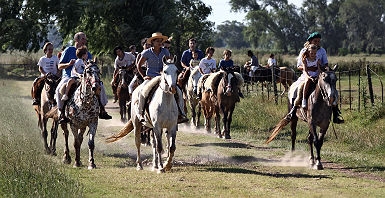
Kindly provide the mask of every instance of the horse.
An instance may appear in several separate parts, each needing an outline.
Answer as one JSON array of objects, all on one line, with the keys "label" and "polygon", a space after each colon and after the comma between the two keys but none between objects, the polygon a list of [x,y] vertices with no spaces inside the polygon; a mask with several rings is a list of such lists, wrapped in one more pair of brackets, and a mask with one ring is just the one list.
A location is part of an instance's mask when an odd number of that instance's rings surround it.
[{"label": "horse", "polygon": [[[297,78],[294,70],[288,67],[278,67],[280,68],[275,68],[276,78],[276,83],[280,83],[283,85],[284,89],[280,95],[283,95],[293,83]],[[249,70],[245,70],[243,74],[243,76],[246,80],[246,82],[257,82],[255,83],[262,82],[260,83],[268,82],[272,82],[272,70],[268,68],[260,67],[253,72],[253,76],[251,78],[249,75]]]},{"label": "horse", "polygon": [[[153,170],[156,170],[160,173],[168,171],[172,168],[172,161],[176,148],[175,144],[177,127],[178,113],[178,107],[174,95],[177,92],[181,94],[181,90],[177,88],[177,80],[178,70],[175,65],[176,59],[175,55],[173,61],[167,61],[164,56],[162,60],[164,65],[160,76],[153,79],[145,85],[142,84],[134,90],[132,95],[131,116],[130,120],[120,132],[119,134],[106,138],[108,142],[114,142],[125,136],[133,130],[135,133],[135,141],[137,149],[137,170],[143,170],[142,161],[141,162],[140,151],[142,126],[147,125],[152,126],[153,130],[151,134],[152,138],[153,156]],[[140,122],[137,116],[138,101],[141,93],[148,89],[147,84],[155,84],[159,81],[159,86],[156,87],[153,95],[148,98],[150,102],[148,107],[146,116],[147,120],[143,123]],[[163,166],[161,155],[163,151],[162,144],[162,129],[166,127],[167,141],[167,153],[168,155],[166,164]]]},{"label": "horse", "polygon": [[[221,71],[207,75],[203,76],[199,82],[201,87],[202,93],[202,98],[200,102],[202,107],[205,120],[205,128],[209,133],[211,130],[211,119],[214,114],[215,116],[215,132],[219,138],[231,139],[230,132],[230,127],[232,119],[232,114],[235,108],[235,104],[240,101],[239,96],[239,88],[243,83],[243,79],[240,74],[229,69],[228,71]],[[220,119],[221,115],[223,119],[222,119],[224,127],[222,133],[220,130]]]},{"label": "horse", "polygon": [[[240,101],[239,96],[239,85],[243,83],[243,78],[242,78],[240,74],[235,72],[225,71],[220,79],[218,87],[216,94],[215,113],[216,117],[215,118],[216,127],[215,127],[218,137],[222,139],[223,135],[225,139],[231,139],[230,132],[230,128],[232,120],[232,115],[235,108],[235,104]],[[222,115],[223,129],[222,133],[220,130],[220,118]],[[240,79],[242,82],[239,82]]]},{"label": "horse", "polygon": [[120,111],[121,119],[121,120],[124,124],[127,120],[127,115],[129,115],[126,104],[129,100],[130,102],[130,98],[128,90],[128,85],[131,81],[133,79],[132,72],[131,72],[125,68],[119,68],[119,74],[118,72],[119,78],[119,80],[117,88],[117,94],[119,102]]},{"label": "horse", "polygon": [[51,137],[49,146],[48,147],[47,139],[48,135],[47,126],[48,119],[45,115],[49,112],[56,102],[54,98],[55,90],[58,83],[58,79],[54,74],[48,73],[44,78],[44,84],[41,95],[40,104],[34,106],[36,112],[38,117],[38,127],[40,128],[44,144],[45,149],[47,154],[50,154],[56,156],[56,142],[58,126],[58,116],[52,118]]},{"label": "horse", "polygon": [[[308,99],[308,106],[306,111],[303,111],[303,109],[296,109],[296,116],[290,117],[288,113],[275,127],[272,131],[272,134],[266,142],[266,145],[273,140],[282,128],[286,126],[290,121],[291,125],[291,131],[292,151],[295,151],[296,129],[298,118],[308,123],[309,128],[308,145],[309,143],[311,157],[310,158],[310,165],[315,169],[322,170],[323,168],[321,161],[320,151],[323,144],[324,138],[329,126],[332,113],[332,105],[336,97],[336,85],[337,77],[334,71],[338,68],[337,64],[334,68],[329,71],[325,71],[321,73],[318,78],[318,82],[316,83],[314,91],[312,91]],[[316,149],[316,157],[314,160],[313,149],[313,143]],[[316,131],[317,125],[320,128],[319,137]],[[290,89],[294,88],[295,83]]]},{"label": "horse", "polygon": [[[96,168],[94,161],[94,150],[95,146],[94,141],[98,123],[99,107],[100,109],[98,96],[101,90],[100,71],[95,61],[91,61],[85,68],[81,81],[80,86],[76,88],[75,92],[68,101],[65,110],[65,112],[70,120],[70,127],[74,137],[75,159],[74,167],[81,167],[80,154],[80,150],[83,139],[83,135],[87,126],[89,129],[88,133],[89,135],[88,147],[89,145],[89,164],[88,169],[92,169]],[[65,146],[63,160],[65,164],[71,163],[71,158],[69,153],[68,140],[69,131],[67,127],[67,123],[62,123],[61,127],[63,131],[65,142]],[[61,92],[65,91],[65,86],[62,86]],[[55,112],[51,110],[51,115],[47,115],[50,116]],[[56,107],[54,111],[58,111]]]},{"label": "horse", "polygon": [[[201,105],[199,101],[200,101],[197,94],[198,86],[198,82],[200,78],[202,75],[199,70],[199,67],[195,67],[197,68],[193,69],[187,83],[187,90],[186,88],[187,95],[187,99],[189,102],[190,107],[192,112],[192,124],[196,126],[197,128],[199,125],[199,120],[201,112]],[[198,112],[197,115],[195,109],[198,104]]]}]

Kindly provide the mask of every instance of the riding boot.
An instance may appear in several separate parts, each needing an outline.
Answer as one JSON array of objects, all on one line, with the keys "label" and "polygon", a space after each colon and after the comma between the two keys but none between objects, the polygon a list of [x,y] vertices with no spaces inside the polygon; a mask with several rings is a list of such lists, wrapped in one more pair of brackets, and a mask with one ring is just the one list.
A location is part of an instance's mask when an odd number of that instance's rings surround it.
[{"label": "riding boot", "polygon": [[244,96],[242,92],[241,91],[240,89],[238,93],[239,97],[244,98]]},{"label": "riding boot", "polygon": [[67,101],[65,101],[62,108],[60,109],[58,109],[58,116],[59,120],[58,123],[61,124],[68,123],[70,120],[66,117],[65,112],[65,108],[67,104]]},{"label": "riding boot", "polygon": [[100,98],[98,95],[99,107],[100,108],[99,117],[100,119],[104,119],[109,120],[107,119],[112,119],[112,117],[106,112],[105,108],[101,103]]},{"label": "riding boot", "polygon": [[[183,109],[183,102],[184,102],[182,97],[180,95],[179,97],[179,92],[178,92],[173,96],[175,97],[178,108],[178,112],[179,112],[178,116],[178,120],[177,122],[178,124],[188,122],[189,120],[182,109]],[[179,99],[182,98],[181,100]]]},{"label": "riding boot", "polygon": [[344,120],[339,109],[338,110],[338,105],[332,107],[333,117],[333,122],[337,124],[345,123],[344,122]]}]

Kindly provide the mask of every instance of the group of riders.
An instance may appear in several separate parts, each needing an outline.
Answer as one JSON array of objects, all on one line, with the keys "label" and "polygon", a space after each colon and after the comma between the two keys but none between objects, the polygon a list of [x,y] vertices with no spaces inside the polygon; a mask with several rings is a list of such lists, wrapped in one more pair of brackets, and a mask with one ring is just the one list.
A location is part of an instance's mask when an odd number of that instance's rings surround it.
[{"label": "group of riders", "polygon": [[[33,105],[40,105],[40,96],[47,76],[52,75],[58,82],[55,93],[56,103],[58,110],[59,123],[65,123],[69,121],[65,114],[64,108],[79,80],[92,57],[86,46],[87,38],[84,32],[79,32],[74,35],[74,46],[67,47],[57,56],[53,55],[54,46],[51,42],[47,42],[43,47],[44,55],[38,62],[39,70],[41,74],[33,83],[32,91]],[[113,52],[116,57],[115,61],[113,78],[111,84],[114,95],[114,102],[118,100],[117,91],[117,87],[119,80],[119,70],[124,69],[131,73],[133,77],[129,85],[128,91],[131,98],[134,87],[134,84],[146,84],[155,77],[160,75],[163,68],[163,63],[162,58],[173,59],[169,50],[171,46],[171,39],[159,32],[153,33],[151,37],[142,39],[141,44],[144,50],[137,54],[135,44],[129,47],[130,52],[125,52],[122,47],[118,46],[114,48]],[[298,81],[305,81],[301,108],[306,108],[307,104],[308,90],[311,84],[315,83],[322,69],[329,69],[327,57],[325,49],[320,46],[321,35],[316,32],[310,35],[307,40],[297,59],[297,68],[303,72]],[[197,68],[202,75],[212,73],[218,70],[224,70],[230,72],[234,72],[234,63],[231,58],[232,50],[225,50],[223,53],[223,59],[219,61],[218,68],[216,60],[212,57],[215,51],[214,47],[209,47],[205,50],[205,54],[197,48],[197,43],[196,39],[192,38],[188,40],[189,48],[183,52],[180,63],[183,68],[181,78],[186,79],[190,73],[189,70]],[[101,91],[97,95],[100,107],[99,118],[104,119],[111,119],[111,117],[104,108],[108,101],[103,84],[101,82]],[[188,119],[183,109],[184,101],[180,91],[175,96],[179,109],[178,123],[188,122]],[[245,67],[250,69],[249,75],[252,75],[255,70],[261,67],[258,63],[258,59],[249,49],[248,56],[252,59],[246,62]],[[140,94],[137,112],[138,117],[140,121],[144,121],[144,109],[146,98]],[[333,105],[333,123],[343,123],[344,121],[338,109],[337,99]],[[265,68],[273,67],[277,64],[272,53]],[[294,106],[289,114],[294,115],[298,107]],[[66,90],[63,95],[60,91],[64,85]],[[240,91],[240,97],[244,97]]]}]

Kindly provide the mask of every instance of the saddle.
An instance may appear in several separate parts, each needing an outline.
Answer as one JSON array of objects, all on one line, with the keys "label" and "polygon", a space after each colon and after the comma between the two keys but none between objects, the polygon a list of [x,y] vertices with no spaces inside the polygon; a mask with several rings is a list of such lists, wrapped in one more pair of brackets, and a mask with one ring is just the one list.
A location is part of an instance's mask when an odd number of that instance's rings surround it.
[{"label": "saddle", "polygon": [[[291,104],[294,106],[301,106],[303,95],[303,91],[305,82],[303,81],[298,81],[294,83],[293,84],[289,89],[288,95],[290,104]],[[308,90],[307,97],[315,90],[315,87],[316,83],[311,83]]]}]

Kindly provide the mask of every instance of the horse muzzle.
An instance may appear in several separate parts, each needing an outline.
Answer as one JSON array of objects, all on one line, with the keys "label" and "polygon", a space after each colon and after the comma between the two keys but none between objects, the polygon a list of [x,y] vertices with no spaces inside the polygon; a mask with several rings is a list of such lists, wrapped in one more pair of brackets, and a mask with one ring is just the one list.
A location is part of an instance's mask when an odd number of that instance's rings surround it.
[{"label": "horse muzzle", "polygon": [[171,93],[174,94],[176,93],[176,85],[172,85],[169,90],[170,90]]}]

